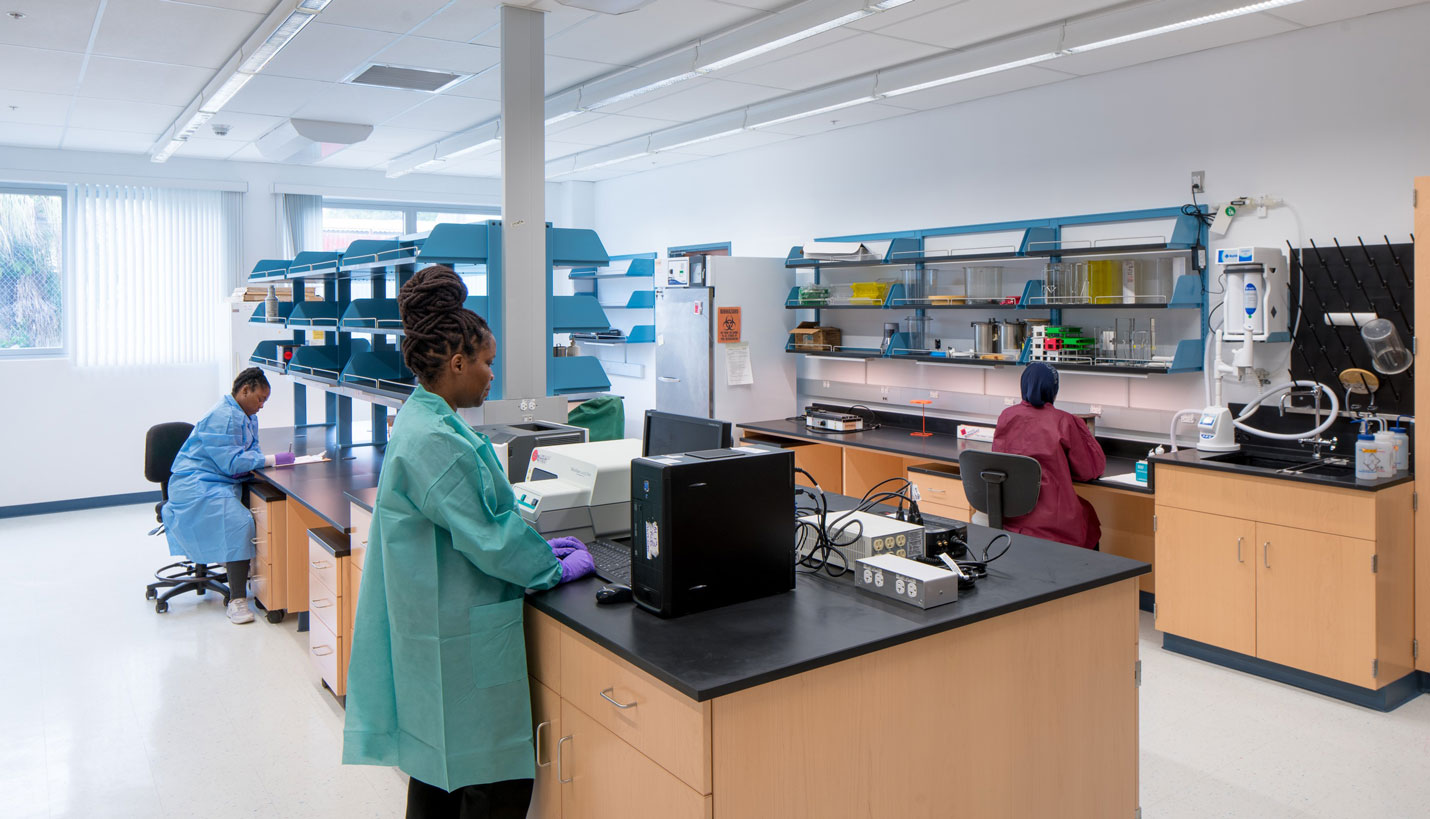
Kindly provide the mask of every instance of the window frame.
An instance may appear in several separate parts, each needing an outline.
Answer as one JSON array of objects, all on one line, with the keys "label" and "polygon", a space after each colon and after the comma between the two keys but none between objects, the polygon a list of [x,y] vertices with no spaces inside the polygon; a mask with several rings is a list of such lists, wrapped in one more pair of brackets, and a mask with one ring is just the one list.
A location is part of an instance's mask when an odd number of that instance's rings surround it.
[{"label": "window frame", "polygon": [[60,302],[60,340],[58,346],[29,348],[0,348],[0,361],[15,359],[61,359],[69,356],[73,346],[71,332],[71,295],[73,291],[70,207],[69,186],[37,183],[16,183],[0,181],[0,194],[56,196],[60,199]]},{"label": "window frame", "polygon": [[417,233],[417,213],[436,211],[486,216],[495,219],[500,219],[500,208],[493,206],[447,204],[424,202],[411,202],[340,198],[323,196],[322,201],[322,209],[333,208],[391,211],[399,211],[403,214],[404,228],[402,235],[411,235]]}]

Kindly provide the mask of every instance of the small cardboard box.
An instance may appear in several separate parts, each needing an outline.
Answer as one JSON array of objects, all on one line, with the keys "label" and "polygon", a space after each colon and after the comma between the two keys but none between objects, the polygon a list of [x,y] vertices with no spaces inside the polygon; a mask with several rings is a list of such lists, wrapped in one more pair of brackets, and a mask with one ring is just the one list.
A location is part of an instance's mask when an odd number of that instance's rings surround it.
[{"label": "small cardboard box", "polygon": [[841,345],[842,333],[839,328],[818,326],[816,322],[807,321],[801,323],[792,330],[793,346],[794,350],[819,351],[828,351]]}]

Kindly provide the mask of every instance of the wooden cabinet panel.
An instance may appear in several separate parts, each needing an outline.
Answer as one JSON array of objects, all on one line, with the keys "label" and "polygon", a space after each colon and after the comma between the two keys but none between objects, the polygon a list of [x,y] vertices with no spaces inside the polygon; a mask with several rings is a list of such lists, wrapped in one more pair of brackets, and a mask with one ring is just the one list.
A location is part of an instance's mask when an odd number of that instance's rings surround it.
[{"label": "wooden cabinet panel", "polygon": [[287,607],[286,587],[282,582],[275,583],[275,562],[281,560],[284,554],[287,540],[286,500],[265,501],[252,494],[249,508],[255,512],[256,534],[256,556],[250,568],[250,593],[267,610],[281,610]]},{"label": "wooden cabinet panel", "polygon": [[342,647],[340,639],[321,619],[314,617],[309,620],[309,640],[310,658],[322,679],[337,696],[345,695],[344,680],[341,667]]},{"label": "wooden cabinet panel", "polygon": [[923,509],[930,505],[961,510],[962,514],[955,517],[966,521],[969,508],[961,480],[955,475],[939,476],[909,471],[907,478],[919,488],[920,508]]},{"label": "wooden cabinet panel", "polygon": [[1257,657],[1372,689],[1379,686],[1372,672],[1377,647],[1375,621],[1375,576],[1372,571],[1373,542],[1261,523],[1256,524],[1257,617]]},{"label": "wooden cabinet panel", "polygon": [[561,696],[703,795],[711,793],[710,758],[710,703],[697,703],[568,630],[561,634]]},{"label": "wooden cabinet panel", "polygon": [[[861,497],[872,487],[887,479],[905,477],[907,460],[901,456],[850,447],[843,447],[843,489],[842,494],[854,497]],[[897,485],[889,485],[889,489],[897,489]]]},{"label": "wooden cabinet panel", "polygon": [[1156,496],[1157,504],[1355,538],[1374,539],[1376,492],[1317,486],[1272,478],[1249,477],[1226,472],[1158,464],[1156,468]]},{"label": "wooden cabinet panel", "polygon": [[931,516],[944,518],[959,521],[967,522],[970,516],[969,510],[965,508],[954,507],[926,501],[920,501],[919,505],[921,513],[926,517]]},{"label": "wooden cabinet panel", "polygon": [[[812,475],[825,492],[843,493],[844,484],[842,447],[824,444],[806,444],[793,447],[796,467],[803,469]],[[810,481],[802,474],[796,473],[796,482],[809,487]]]},{"label": "wooden cabinet panel", "polygon": [[552,618],[528,606],[525,610],[524,623],[529,675],[559,694],[561,690],[561,646],[560,642],[561,628]]},{"label": "wooden cabinet panel", "polygon": [[1161,631],[1252,656],[1257,654],[1257,575],[1254,561],[1259,558],[1256,525],[1249,521],[1157,505],[1156,511],[1158,522],[1155,545],[1155,557],[1159,575],[1155,627]]},{"label": "wooden cabinet panel", "polygon": [[362,579],[362,570],[349,561],[347,568],[347,587],[344,592],[344,608],[347,613],[347,630],[344,635],[350,638],[355,625],[358,600]]},{"label": "wooden cabinet panel", "polygon": [[311,588],[312,582],[320,583],[326,590],[328,596],[337,597],[340,586],[338,581],[339,571],[338,567],[339,559],[335,557],[320,545],[310,539],[309,543],[307,571],[310,577],[310,598],[322,596],[319,591]]},{"label": "wooden cabinet panel", "polygon": [[309,565],[308,530],[325,527],[329,524],[298,502],[288,502],[286,516],[286,544],[282,550],[274,550],[273,583],[283,583],[288,612],[305,612],[309,597]]},{"label": "wooden cabinet panel", "polygon": [[[1417,522],[1414,527],[1414,596],[1415,636],[1423,647],[1415,666],[1420,670],[1430,672],[1430,522],[1421,527]],[[1430,271],[1430,241],[1425,240],[1430,230],[1430,176],[1417,177],[1414,182],[1415,196],[1414,220],[1416,235],[1422,238],[1415,245],[1414,270]],[[1415,453],[1430,453],[1430,424],[1415,424],[1413,432]],[[1414,307],[1415,327],[1430,328],[1430,298],[1416,298]],[[1430,379],[1418,377],[1415,381],[1415,406],[1423,408],[1430,407]]]},{"label": "wooden cabinet panel", "polygon": [[556,744],[563,735],[561,719],[561,702],[558,694],[540,682],[531,680],[533,723],[533,736],[535,741],[536,769],[532,802],[526,819],[562,819],[561,789],[555,764]]},{"label": "wooden cabinet panel", "polygon": [[350,558],[354,566],[359,569],[363,569],[367,549],[372,517],[371,513],[357,504],[352,504],[350,514],[352,527],[351,540],[351,551]]},{"label": "wooden cabinet panel", "polygon": [[[1415,669],[1416,660],[1411,646],[1415,637],[1415,575],[1419,566],[1415,559],[1414,485],[1408,484],[1378,492],[1376,554],[1379,561],[1376,578],[1376,622],[1378,635],[1379,683],[1383,685],[1401,678]],[[1419,608],[1422,617],[1430,608],[1430,595]]]},{"label": "wooden cabinet panel", "polygon": [[[1155,536],[1151,525],[1156,503],[1155,496],[1101,486],[1075,484],[1075,492],[1092,504],[1098,515],[1102,531],[1100,548],[1103,552],[1149,563],[1155,565]],[[1150,573],[1139,578],[1140,591],[1155,593],[1155,575]]]},{"label": "wooden cabinet panel", "polygon": [[[568,700],[561,701],[561,720],[565,741],[558,740],[556,767],[558,776],[564,780],[561,786],[562,815],[563,819],[709,819],[712,815],[712,797],[699,794],[678,778],[628,744]],[[665,729],[672,732],[679,730],[674,725]]]}]

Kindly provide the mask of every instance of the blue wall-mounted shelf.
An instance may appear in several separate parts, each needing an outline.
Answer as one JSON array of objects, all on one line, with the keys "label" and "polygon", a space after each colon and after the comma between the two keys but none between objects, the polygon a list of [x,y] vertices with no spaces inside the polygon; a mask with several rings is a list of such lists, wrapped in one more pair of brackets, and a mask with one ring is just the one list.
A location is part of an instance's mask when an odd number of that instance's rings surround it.
[{"label": "blue wall-mounted shelf", "polygon": [[654,290],[639,290],[630,294],[625,304],[600,304],[603,309],[653,309],[655,305]]},{"label": "blue wall-mounted shelf", "polygon": [[370,271],[378,271],[400,265],[412,264],[416,262],[423,240],[357,240],[352,243],[342,257],[339,268],[343,272],[348,273]]},{"label": "blue wall-mounted shelf", "polygon": [[555,395],[594,392],[609,390],[610,384],[599,359],[588,356],[553,357],[548,362],[548,383],[550,394]]},{"label": "blue wall-mounted shelf", "polygon": [[411,394],[416,384],[415,375],[404,365],[400,351],[392,349],[353,352],[340,376],[340,383],[396,397],[404,397]]},{"label": "blue wall-mounted shelf", "polygon": [[265,281],[277,281],[282,280],[286,277],[288,268],[291,264],[291,260],[264,259],[258,262],[251,272],[249,278],[250,282]]},{"label": "blue wall-mounted shelf", "polygon": [[361,339],[352,339],[348,345],[305,345],[296,350],[288,364],[288,373],[336,386],[351,355],[370,351],[370,347],[366,341]]},{"label": "blue wall-mounted shelf", "polygon": [[286,274],[288,278],[298,278],[330,276],[336,273],[342,254],[337,252],[319,251],[304,251],[297,255],[288,269]]},{"label": "blue wall-mounted shelf", "polygon": [[291,329],[336,329],[339,321],[341,305],[338,301],[305,301],[297,303],[291,311],[287,321],[287,326]]},{"label": "blue wall-mounted shelf", "polygon": [[596,233],[587,229],[562,229],[547,226],[547,251],[549,264],[553,267],[569,267],[582,268],[607,266],[611,260]]},{"label": "blue wall-mounted shelf", "polygon": [[610,328],[610,323],[604,311],[593,295],[571,295],[569,296],[554,296],[552,300],[553,310],[552,331],[559,333],[604,330]]},{"label": "blue wall-mounted shelf", "polygon": [[266,314],[266,304],[262,302],[258,303],[257,307],[249,320],[250,323],[280,325],[285,324],[297,304],[289,301],[279,301],[278,305],[279,317],[270,320]]},{"label": "blue wall-mounted shelf", "polygon": [[254,351],[249,358],[250,362],[266,370],[281,374],[286,373],[288,360],[288,353],[302,346],[294,342],[279,340],[265,340],[259,342]]},{"label": "blue wall-mounted shelf", "polygon": [[499,243],[494,249],[490,234],[493,227],[500,224],[499,223],[439,224],[435,226],[421,246],[416,258],[417,263],[423,266],[430,264],[487,264],[492,253],[500,253]]},{"label": "blue wall-mounted shelf", "polygon": [[[891,243],[880,258],[852,260],[846,259],[829,259],[805,258],[802,246],[793,246],[786,258],[786,268],[807,268],[830,269],[850,267],[865,267],[896,263],[910,263],[899,258],[918,253],[921,246],[920,241],[915,238],[898,237],[886,239]],[[885,241],[885,237],[866,241]]]},{"label": "blue wall-mounted shelf", "polygon": [[364,298],[352,300],[342,314],[340,324],[341,329],[350,332],[385,333],[400,332],[402,327],[397,302],[391,299]]}]

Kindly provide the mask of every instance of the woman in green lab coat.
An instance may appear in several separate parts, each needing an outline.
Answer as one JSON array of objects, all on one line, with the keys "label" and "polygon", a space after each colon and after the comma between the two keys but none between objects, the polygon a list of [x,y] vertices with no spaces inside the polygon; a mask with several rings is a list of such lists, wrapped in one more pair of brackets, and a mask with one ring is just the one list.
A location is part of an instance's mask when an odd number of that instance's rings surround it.
[{"label": "woman in green lab coat", "polygon": [[450,268],[429,266],[402,286],[398,299],[405,333],[401,353],[421,384],[399,412],[384,456],[360,593],[348,676],[343,761],[352,764],[396,765],[410,776],[407,817],[525,817],[535,772],[523,625],[523,588],[546,589],[591,572],[594,564],[583,547],[558,560],[551,546],[516,513],[513,492],[487,438],[472,430],[454,410],[481,405],[490,389],[496,341],[484,320],[462,306],[468,292]]}]

